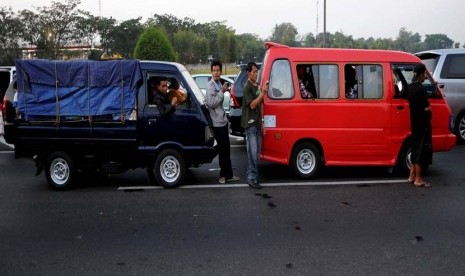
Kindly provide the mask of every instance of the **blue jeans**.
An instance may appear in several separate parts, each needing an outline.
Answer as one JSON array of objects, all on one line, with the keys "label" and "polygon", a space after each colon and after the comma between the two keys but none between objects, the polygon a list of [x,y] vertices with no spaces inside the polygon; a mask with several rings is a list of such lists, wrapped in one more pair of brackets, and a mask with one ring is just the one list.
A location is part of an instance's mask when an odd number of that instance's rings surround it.
[{"label": "blue jeans", "polygon": [[253,182],[258,183],[258,166],[260,155],[262,139],[261,127],[253,126],[245,129],[246,133],[247,156],[248,156],[247,178],[247,182]]}]

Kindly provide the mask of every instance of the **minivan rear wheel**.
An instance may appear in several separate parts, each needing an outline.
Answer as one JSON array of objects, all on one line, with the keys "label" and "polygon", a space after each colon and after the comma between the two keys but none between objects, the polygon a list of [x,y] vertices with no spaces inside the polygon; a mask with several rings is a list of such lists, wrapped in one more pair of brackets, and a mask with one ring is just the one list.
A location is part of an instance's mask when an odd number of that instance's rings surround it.
[{"label": "minivan rear wheel", "polygon": [[312,143],[306,142],[300,144],[295,147],[292,153],[291,162],[291,168],[294,174],[299,178],[303,179],[307,179],[316,177],[320,170],[322,165],[322,161],[321,154],[318,148]]},{"label": "minivan rear wheel", "polygon": [[[398,156],[398,160],[396,165],[394,168],[394,174],[402,176],[405,176],[409,175],[412,164],[411,161],[412,145],[410,140],[409,140],[404,143],[404,144]],[[425,175],[428,170],[429,166],[430,165],[424,165],[423,168],[422,174]]]}]

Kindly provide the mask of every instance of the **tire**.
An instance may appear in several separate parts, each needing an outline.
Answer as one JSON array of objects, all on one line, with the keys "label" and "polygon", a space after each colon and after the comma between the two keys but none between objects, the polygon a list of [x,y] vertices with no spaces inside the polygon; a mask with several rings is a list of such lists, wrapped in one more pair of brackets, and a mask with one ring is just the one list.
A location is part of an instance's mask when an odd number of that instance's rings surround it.
[{"label": "tire", "polygon": [[[405,176],[409,175],[412,164],[411,161],[411,154],[412,150],[411,143],[410,141],[407,141],[403,146],[400,153],[398,157],[398,160],[394,170],[394,174]],[[422,175],[426,175],[427,171],[428,171],[429,165],[427,165],[423,167]]]},{"label": "tire", "polygon": [[459,116],[456,121],[455,128],[455,133],[457,136],[457,142],[460,144],[465,144],[465,112],[462,112]]},{"label": "tire", "polygon": [[51,154],[47,159],[45,166],[45,175],[48,182],[51,188],[55,190],[65,190],[69,189],[72,185],[76,176],[76,169],[75,164],[71,157],[67,153],[60,151],[56,151]]},{"label": "tire", "polygon": [[177,187],[182,184],[186,176],[187,170],[186,165],[184,159],[180,153],[176,150],[172,149],[165,149],[158,154],[155,159],[155,161],[148,165],[148,173],[149,181],[153,186],[158,184],[166,188],[173,188]]},{"label": "tire", "polygon": [[301,179],[306,179],[315,178],[321,170],[322,164],[322,156],[319,150],[314,144],[305,142],[300,144],[295,147],[292,154],[290,166],[292,171],[295,175],[297,177]]},{"label": "tire", "polygon": [[398,156],[397,163],[394,168],[394,174],[404,176],[409,174],[411,166],[411,143],[410,141],[406,141],[402,147],[400,152]]}]

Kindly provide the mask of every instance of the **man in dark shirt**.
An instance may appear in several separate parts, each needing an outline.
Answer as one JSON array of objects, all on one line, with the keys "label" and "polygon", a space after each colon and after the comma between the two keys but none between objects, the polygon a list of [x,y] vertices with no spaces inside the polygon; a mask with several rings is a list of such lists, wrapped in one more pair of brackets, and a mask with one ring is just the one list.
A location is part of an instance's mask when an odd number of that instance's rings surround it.
[{"label": "man in dark shirt", "polygon": [[243,93],[242,112],[241,125],[245,130],[247,139],[246,142],[248,159],[247,176],[247,182],[250,187],[260,189],[261,187],[258,180],[258,165],[260,154],[262,139],[262,123],[261,116],[262,104],[264,97],[268,90],[268,82],[261,91],[257,82],[258,72],[258,68],[257,64],[253,62],[249,62],[246,67],[248,78],[247,82],[244,86]]},{"label": "man in dark shirt", "polygon": [[156,105],[159,111],[162,116],[167,115],[173,113],[178,102],[177,97],[173,97],[170,102],[167,92],[168,94],[168,89],[167,78],[157,77],[149,83],[152,89],[152,103]]},{"label": "man in dark shirt", "polygon": [[410,112],[410,116],[412,139],[412,149],[411,160],[412,164],[409,177],[407,181],[408,183],[412,183],[418,187],[432,187],[429,183],[423,181],[422,176],[422,172],[423,168],[432,163],[432,144],[431,121],[431,108],[427,98],[426,90],[422,84],[426,78],[426,68],[424,64],[415,65],[414,72],[414,76],[412,82],[408,88],[408,95]]}]

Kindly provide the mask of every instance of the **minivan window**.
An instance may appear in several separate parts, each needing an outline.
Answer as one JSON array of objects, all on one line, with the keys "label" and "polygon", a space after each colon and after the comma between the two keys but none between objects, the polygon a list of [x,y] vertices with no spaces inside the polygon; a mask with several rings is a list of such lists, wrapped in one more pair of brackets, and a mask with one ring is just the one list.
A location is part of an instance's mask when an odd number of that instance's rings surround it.
[{"label": "minivan window", "polygon": [[383,73],[381,65],[367,64],[349,64],[344,67],[345,73],[345,92],[346,98],[351,99],[381,99],[383,96],[383,79],[382,77]]},{"label": "minivan window", "polygon": [[269,84],[268,96],[273,99],[289,99],[294,97],[294,90],[292,81],[291,70],[290,64],[288,60],[275,60],[271,68]]},{"label": "minivan window", "polygon": [[[392,66],[394,81],[395,97],[404,98],[408,97],[407,91],[408,85],[412,83],[412,79],[414,75],[413,72],[414,64],[393,64]],[[423,83],[423,85],[427,92],[427,97],[432,98],[440,95],[436,95],[436,87],[429,74]]]},{"label": "minivan window", "polygon": [[317,98],[326,99],[335,99],[339,97],[339,79],[338,66],[329,64],[322,64],[320,65],[313,65],[312,70],[315,82]]},{"label": "minivan window", "polygon": [[445,57],[444,65],[440,74],[441,79],[461,79],[465,78],[465,54],[450,54]]}]

